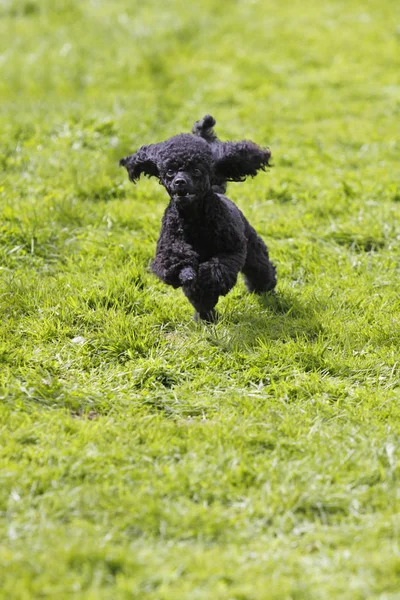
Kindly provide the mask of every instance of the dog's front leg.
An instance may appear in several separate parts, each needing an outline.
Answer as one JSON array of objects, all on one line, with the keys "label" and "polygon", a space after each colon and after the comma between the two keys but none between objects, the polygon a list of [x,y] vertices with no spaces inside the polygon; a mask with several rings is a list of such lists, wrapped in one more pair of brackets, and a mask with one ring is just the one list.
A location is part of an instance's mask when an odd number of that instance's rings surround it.
[{"label": "dog's front leg", "polygon": [[197,253],[188,245],[175,242],[169,248],[158,247],[155,258],[152,264],[152,270],[163,282],[176,288],[181,287],[183,284],[194,280],[197,276],[198,267],[199,261]]},{"label": "dog's front leg", "polygon": [[246,254],[245,247],[236,253],[222,254],[216,256],[207,261],[200,264],[197,277],[197,284],[203,287],[207,287],[215,291],[219,295],[226,295],[232,288],[236,282],[238,274],[241,270],[245,262]]},{"label": "dog's front leg", "polygon": [[174,209],[167,208],[163,218],[161,231],[159,239],[157,243],[156,255],[152,265],[152,270],[163,282],[176,288],[180,287],[184,284],[192,281],[196,278],[199,264],[199,258],[197,253],[189,243],[184,239],[183,230],[179,217]]},{"label": "dog's front leg", "polygon": [[215,320],[216,316],[214,309],[218,301],[219,296],[226,295],[232,288],[236,282],[238,274],[243,267],[246,256],[245,247],[241,251],[231,254],[223,254],[216,256],[209,260],[200,264],[197,273],[196,278],[192,281],[183,285],[183,291],[188,299],[194,307],[198,316],[201,320],[210,321]]}]

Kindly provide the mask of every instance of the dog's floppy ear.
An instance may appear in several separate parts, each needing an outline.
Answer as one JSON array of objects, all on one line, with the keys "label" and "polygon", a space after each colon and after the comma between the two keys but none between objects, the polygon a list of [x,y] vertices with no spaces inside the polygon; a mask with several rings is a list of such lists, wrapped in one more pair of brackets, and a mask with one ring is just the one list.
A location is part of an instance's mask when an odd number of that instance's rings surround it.
[{"label": "dog's floppy ear", "polygon": [[271,153],[269,149],[260,147],[252,142],[247,140],[238,142],[224,142],[217,145],[214,152],[214,167],[216,175],[222,177],[228,181],[244,181],[247,176],[255,176],[259,170],[264,170],[269,164]]},{"label": "dog's floppy ear", "polygon": [[156,147],[156,143],[151,145],[143,146],[135,153],[126,157],[121,159],[119,163],[120,166],[124,166],[127,170],[130,179],[134,184],[139,178],[143,174],[149,177],[159,177],[159,171],[157,166],[156,155],[157,154]]}]

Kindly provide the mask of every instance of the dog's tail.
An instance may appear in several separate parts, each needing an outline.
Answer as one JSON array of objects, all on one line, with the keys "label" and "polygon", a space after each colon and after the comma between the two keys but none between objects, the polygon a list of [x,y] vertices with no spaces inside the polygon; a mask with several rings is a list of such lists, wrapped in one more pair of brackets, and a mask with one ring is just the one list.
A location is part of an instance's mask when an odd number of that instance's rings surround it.
[{"label": "dog's tail", "polygon": [[[192,133],[197,136],[202,138],[211,145],[212,149],[218,151],[217,149],[222,143],[217,136],[213,128],[216,123],[215,119],[211,115],[207,114],[201,119],[195,123],[192,129]],[[223,176],[218,176],[214,175],[212,185],[214,191],[219,194],[225,194],[227,186],[227,179]]]},{"label": "dog's tail", "polygon": [[192,133],[206,140],[207,142],[212,143],[218,141],[218,139],[213,128],[215,126],[216,122],[214,118],[208,114],[201,119],[195,123],[192,129]]}]

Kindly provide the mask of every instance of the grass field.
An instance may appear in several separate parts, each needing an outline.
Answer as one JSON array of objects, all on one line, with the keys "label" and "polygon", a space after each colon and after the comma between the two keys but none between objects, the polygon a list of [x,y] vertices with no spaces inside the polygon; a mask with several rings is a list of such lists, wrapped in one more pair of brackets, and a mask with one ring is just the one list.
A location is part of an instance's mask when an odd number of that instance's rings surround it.
[{"label": "grass field", "polygon": [[[50,599],[121,600],[265,600],[400,599],[400,225],[400,5],[398,0],[246,0],[205,0],[199,3],[146,0],[1,0],[0,5],[0,400],[0,598],[10,600]],[[242,280],[219,304],[221,322],[212,326],[197,325],[183,293],[161,284],[149,271],[167,195],[153,180],[131,185],[117,160],[140,146],[186,130],[206,112],[215,116],[221,139],[251,139],[272,149],[274,168],[243,184],[229,184],[229,194],[265,239],[278,269],[277,297],[260,298],[247,294]]]}]

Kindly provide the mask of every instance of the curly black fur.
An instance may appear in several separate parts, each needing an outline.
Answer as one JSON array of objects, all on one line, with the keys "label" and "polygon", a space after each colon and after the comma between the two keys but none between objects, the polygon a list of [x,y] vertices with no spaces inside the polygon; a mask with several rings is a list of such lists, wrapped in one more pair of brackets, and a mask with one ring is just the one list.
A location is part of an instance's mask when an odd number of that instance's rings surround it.
[{"label": "curly black fur", "polygon": [[135,153],[121,160],[120,165],[126,167],[131,181],[136,182],[142,174],[157,177],[170,196],[170,202],[164,214],[152,270],[161,280],[175,288],[182,287],[184,293],[196,310],[197,318],[210,321],[215,319],[216,314],[214,309],[219,297],[227,294],[235,284],[239,272],[243,273],[248,290],[259,294],[272,290],[276,284],[276,269],[270,261],[267,249],[264,243],[236,205],[223,195],[228,181],[244,181],[247,176],[254,176],[269,165],[270,151],[259,147],[251,141],[220,142],[213,129],[215,121],[209,114],[195,124],[191,134],[180,134],[160,143],[143,146]]},{"label": "curly black fur", "polygon": [[[214,153],[217,152],[217,145],[223,143],[218,138],[213,128],[216,123],[215,119],[211,115],[207,115],[195,123],[192,129],[192,133],[204,139],[213,146]],[[226,178],[219,174],[218,175],[214,173],[212,180],[212,187],[214,191],[221,194],[225,194],[227,187],[227,182]]]}]

